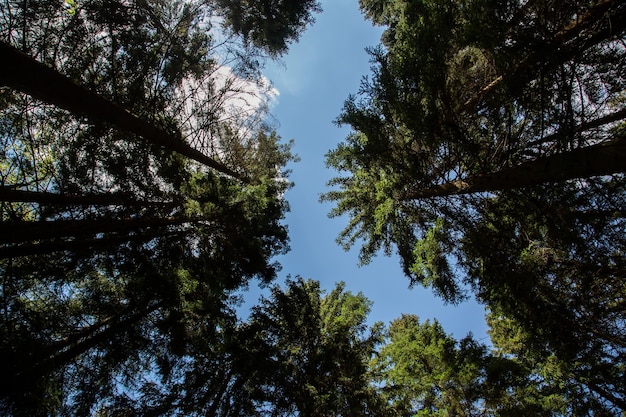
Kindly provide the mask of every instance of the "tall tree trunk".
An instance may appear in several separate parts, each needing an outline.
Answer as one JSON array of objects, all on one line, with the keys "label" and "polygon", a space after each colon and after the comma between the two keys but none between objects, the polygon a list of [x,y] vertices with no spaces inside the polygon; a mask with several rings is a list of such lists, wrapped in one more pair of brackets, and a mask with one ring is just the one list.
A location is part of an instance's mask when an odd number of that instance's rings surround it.
[{"label": "tall tree trunk", "polygon": [[160,237],[176,238],[184,235],[184,232],[174,232],[150,229],[131,236],[127,234],[90,239],[79,239],[29,244],[5,247],[0,247],[0,259],[14,258],[26,256],[40,255],[68,251],[74,254],[80,254],[89,253],[104,249],[110,249],[112,246],[130,242],[146,242],[152,239]]},{"label": "tall tree trunk", "polygon": [[39,62],[10,45],[4,42],[0,42],[0,59],[3,63],[0,67],[0,85],[6,86],[30,95],[40,100],[77,114],[85,115],[91,119],[104,121],[142,137],[146,140],[199,162],[222,173],[246,182],[247,178],[191,147],[177,134],[168,133],[160,128],[137,117],[124,108],[100,96],[77,84],[57,71]]},{"label": "tall tree trunk", "polygon": [[128,332],[138,323],[148,317],[151,313],[164,306],[164,302],[160,301],[138,310],[128,310],[115,316],[107,318],[83,332],[76,338],[72,338],[65,343],[52,346],[48,349],[31,352],[19,352],[17,363],[8,363],[1,373],[4,378],[8,378],[11,384],[4,384],[0,390],[0,394],[4,395],[13,391],[12,395],[18,394],[32,390],[34,386],[54,372],[62,369],[83,354],[96,347],[101,346],[115,337]]},{"label": "tall tree trunk", "polygon": [[104,319],[103,322],[90,327],[87,332],[83,332],[78,338],[71,338],[65,343],[53,347],[53,350],[49,353],[47,357],[43,358],[37,363],[33,363],[31,368],[24,373],[24,376],[43,375],[62,368],[77,358],[91,349],[103,344],[117,335],[129,332],[131,328],[145,318],[150,314],[165,305],[164,301],[160,301],[137,311],[130,311],[115,317]]},{"label": "tall tree trunk", "polygon": [[[626,400],[622,397],[620,397],[620,392],[612,392],[607,389],[605,389],[598,384],[592,381],[586,384],[593,392],[597,393],[600,397],[609,402],[615,405],[620,408],[622,412],[626,410]],[[618,390],[623,393],[624,389],[623,388]]]},{"label": "tall tree trunk", "polygon": [[224,394],[225,394],[232,376],[233,372],[232,370],[227,370],[226,374],[220,373],[218,374],[218,378],[221,379],[220,384],[218,388],[215,392],[207,392],[207,395],[203,396],[205,401],[211,404],[205,415],[208,417],[217,417],[219,409],[224,405]]},{"label": "tall tree trunk", "polygon": [[[585,132],[615,122],[624,120],[626,117],[626,107],[617,111],[610,113],[598,118],[582,123],[574,128],[573,131],[568,132],[568,134],[575,134]],[[563,133],[558,131],[557,132],[536,140],[525,145],[525,148],[532,149],[538,146],[558,140]]]},{"label": "tall tree trunk", "polygon": [[135,200],[129,196],[118,193],[108,194],[96,194],[74,195],[62,194],[43,191],[37,191],[19,190],[9,186],[0,186],[0,201],[9,202],[29,202],[36,203],[40,205],[69,206],[73,206],[77,205],[84,206],[99,206],[114,205],[140,207],[146,207],[173,204],[170,202],[146,201],[139,201]]},{"label": "tall tree trunk", "polygon": [[110,233],[135,231],[144,228],[155,228],[187,223],[196,223],[201,221],[197,218],[181,217],[168,217],[164,218],[139,218],[84,220],[64,220],[48,221],[0,223],[0,243],[19,243],[53,238],[87,236],[102,233]]},{"label": "tall tree trunk", "polygon": [[409,200],[486,192],[502,191],[535,185],[579,178],[585,178],[626,172],[626,137],[620,137],[612,142],[576,149],[572,151],[539,158],[533,161],[523,163],[515,167],[507,168],[497,172],[471,177],[465,180],[454,181],[429,188],[405,193],[399,196],[400,200]]}]

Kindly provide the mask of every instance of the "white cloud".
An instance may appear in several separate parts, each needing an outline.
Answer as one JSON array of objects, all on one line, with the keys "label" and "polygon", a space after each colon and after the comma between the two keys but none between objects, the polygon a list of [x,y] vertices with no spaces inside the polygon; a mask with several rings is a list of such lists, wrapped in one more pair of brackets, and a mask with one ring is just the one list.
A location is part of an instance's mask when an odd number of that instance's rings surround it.
[{"label": "white cloud", "polygon": [[212,73],[211,78],[216,88],[220,93],[225,113],[229,115],[240,114],[247,114],[252,115],[261,110],[268,108],[279,95],[279,91],[271,85],[270,81],[265,76],[257,80],[250,80],[237,76],[229,66],[222,66]]},{"label": "white cloud", "polygon": [[252,140],[255,132],[269,117],[269,110],[279,95],[279,91],[271,85],[270,81],[266,77],[252,78],[239,77],[230,66],[217,66],[214,71],[202,79],[188,79],[181,86],[172,104],[171,111],[182,125],[183,135],[189,144],[208,155],[217,156],[222,155],[220,140],[226,131],[237,136],[242,143]]}]

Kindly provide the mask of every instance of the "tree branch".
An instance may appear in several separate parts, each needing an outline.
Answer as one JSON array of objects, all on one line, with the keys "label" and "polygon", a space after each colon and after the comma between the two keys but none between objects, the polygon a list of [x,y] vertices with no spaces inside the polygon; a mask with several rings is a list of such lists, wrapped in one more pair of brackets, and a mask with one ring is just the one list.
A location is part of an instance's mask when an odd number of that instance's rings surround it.
[{"label": "tree branch", "polygon": [[[578,54],[606,39],[613,34],[621,33],[626,26],[626,8],[613,0],[604,0],[594,6],[586,13],[555,34],[549,42],[528,55],[515,65],[513,70],[504,75],[500,75],[485,86],[475,95],[464,103],[461,109],[466,112],[472,110],[495,91],[505,80],[515,80],[516,85],[522,85],[534,79],[535,70],[539,66],[546,66],[545,56],[553,56],[547,66],[554,66],[571,59]],[[565,43],[572,40],[594,24],[603,17],[608,15],[611,24],[604,25],[600,30],[587,36],[580,36],[581,40],[579,45],[566,46]],[[617,3],[617,8],[612,7]]]},{"label": "tree branch", "polygon": [[7,202],[13,202],[36,203],[42,205],[69,206],[77,205],[88,206],[124,205],[125,206],[155,206],[171,204],[171,202],[145,201],[138,201],[120,193],[74,195],[64,194],[42,191],[33,191],[16,189],[10,186],[0,186],[0,201]]},{"label": "tree branch", "polygon": [[10,45],[4,42],[0,42],[0,59],[4,64],[0,66],[0,84],[25,93],[37,99],[64,109],[76,114],[82,114],[93,120],[99,120],[113,124],[119,128],[133,133],[152,143],[180,154],[229,176],[248,183],[247,178],[188,145],[179,134],[168,133],[160,128],[137,117],[124,108],[75,83],[70,79],[53,69],[39,62]]}]

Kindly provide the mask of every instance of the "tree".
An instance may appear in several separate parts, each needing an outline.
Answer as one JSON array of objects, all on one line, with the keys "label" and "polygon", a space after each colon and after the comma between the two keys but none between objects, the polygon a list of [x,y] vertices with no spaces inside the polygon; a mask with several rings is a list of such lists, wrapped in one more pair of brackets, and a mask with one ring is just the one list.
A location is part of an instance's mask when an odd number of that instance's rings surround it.
[{"label": "tree", "polygon": [[367,377],[367,366],[379,338],[379,326],[368,329],[366,319],[371,303],[361,294],[356,295],[346,292],[342,283],[338,284],[333,291],[325,295],[321,291],[318,282],[298,278],[287,282],[286,290],[273,286],[270,298],[261,300],[260,305],[254,307],[249,321],[239,329],[240,350],[245,354],[237,354],[246,361],[238,363],[237,368],[247,376],[246,384],[259,409],[266,409],[270,415],[291,415],[295,413],[305,416],[334,415],[348,416],[357,415],[379,415],[376,410],[381,406]]},{"label": "tree", "polygon": [[612,391],[604,392],[602,384],[597,385],[593,378],[582,378],[573,374],[572,369],[572,363],[568,363],[562,360],[543,346],[538,346],[531,336],[526,332],[525,326],[519,324],[516,320],[508,318],[494,309],[488,316],[488,322],[490,326],[490,335],[495,347],[495,354],[503,355],[528,372],[532,377],[531,381],[539,390],[526,388],[519,393],[522,399],[531,394],[530,403],[535,408],[541,406],[553,411],[557,415],[619,415],[623,405],[618,405],[620,400],[619,393],[616,397]]},{"label": "tree", "polygon": [[[393,405],[399,415],[446,415],[450,414],[463,416],[472,415],[479,411],[473,409],[479,398],[477,386],[480,375],[480,364],[475,361],[482,359],[484,352],[479,351],[465,354],[456,350],[456,342],[444,333],[440,325],[436,321],[431,325],[428,321],[421,326],[416,316],[403,316],[391,323],[388,336],[390,342],[383,347],[374,363],[374,371],[381,384],[381,390]],[[463,356],[469,356],[464,364]]]},{"label": "tree", "polygon": [[529,367],[512,356],[510,351],[503,349],[493,353],[469,335],[458,341],[446,333],[437,321],[420,323],[419,318],[412,315],[404,315],[392,322],[386,334],[387,340],[372,363],[372,378],[386,402],[392,407],[393,415],[406,416],[446,415],[469,416],[479,415],[487,416],[510,415],[514,416],[533,415],[551,416],[564,415],[567,402],[562,393],[553,392],[555,387],[544,380],[537,382],[537,369]]},{"label": "tree", "polygon": [[609,175],[623,172],[626,160],[625,145],[624,137],[620,137],[611,142],[589,146],[564,153],[539,158],[516,166],[492,173],[478,175],[464,180],[459,180],[439,185],[433,188],[406,193],[398,198],[405,200],[461,194],[502,191],[546,183],[559,182],[565,180]]},{"label": "tree", "polygon": [[10,186],[2,186],[0,189],[0,201],[7,202],[31,202],[46,205],[55,205],[64,206],[81,205],[85,206],[94,205],[136,205],[146,207],[173,204],[173,202],[145,201],[139,201],[133,200],[132,196],[119,193],[98,194],[86,195],[71,195],[54,193],[43,191],[29,191],[16,189]]},{"label": "tree", "polygon": [[[558,167],[576,159],[575,155],[605,149],[619,161],[620,149],[600,147],[622,137],[615,129],[624,116],[620,96],[624,86],[624,77],[606,66],[607,61],[618,65],[624,58],[617,50],[623,31],[621,26],[612,26],[610,22],[624,13],[623,6],[604,1],[590,7],[569,2],[553,14],[533,3],[523,7],[513,1],[489,11],[490,2],[471,2],[461,8],[458,2],[402,1],[362,1],[362,9],[373,22],[389,27],[382,36],[384,48],[370,50],[375,65],[372,81],[365,80],[358,96],[349,97],[337,122],[351,126],[354,131],[343,144],[328,154],[328,166],[353,175],[330,182],[340,188],[326,195],[325,199],[342,202],[334,214],[363,211],[363,219],[379,218],[368,224],[363,223],[367,242],[362,253],[365,260],[388,240],[401,242],[402,236],[385,237],[380,232],[391,219],[385,213],[390,205],[406,211],[419,204],[421,214],[432,225],[442,210],[425,210],[431,202],[413,204],[405,199],[443,196],[459,192],[476,193],[529,185],[526,172],[533,172],[532,182],[537,183],[623,172],[623,163],[617,162],[612,169],[554,175],[545,169],[545,164],[556,160]],[[507,82],[498,82],[498,94],[487,94],[472,106],[464,104],[503,74],[507,74]],[[549,50],[567,50],[572,52],[562,60],[542,62],[546,41],[537,39],[538,34],[549,41]],[[372,199],[362,194],[373,188],[380,189],[375,203],[359,203]],[[477,30],[482,22],[493,31],[487,36]],[[341,240],[349,244],[351,232],[347,229]],[[597,167],[602,164],[603,156],[594,158]],[[508,182],[498,181],[505,174],[512,178]],[[510,66],[518,61],[519,72]],[[527,50],[538,50],[527,57]]]},{"label": "tree", "polygon": [[28,94],[33,97],[78,115],[83,114],[92,119],[108,122],[122,129],[136,134],[160,146],[178,153],[233,177],[242,179],[242,176],[220,163],[185,144],[180,135],[169,133],[155,125],[147,123],[129,112],[125,109],[82,88],[63,75],[44,66],[7,44],[0,42],[0,54],[5,62],[12,62],[11,66],[5,66],[0,76],[0,81],[3,85]]},{"label": "tree", "polygon": [[[619,178],[610,185],[602,184],[595,192],[570,186],[566,195],[561,189],[546,186],[539,192],[520,192],[500,196],[497,201],[489,202],[479,224],[464,236],[463,250],[470,277],[480,299],[485,301],[492,311],[495,321],[509,322],[520,328],[525,349],[512,351],[530,360],[556,368],[553,378],[568,389],[574,413],[586,414],[590,410],[618,415],[625,406],[625,393],[619,381],[625,376],[623,352],[626,345],[622,323],[624,319],[623,261],[624,241],[621,231],[625,220],[618,210],[623,204],[623,182]],[[499,247],[498,251],[485,251],[486,246]]]},{"label": "tree", "polygon": [[[202,400],[200,391],[175,399],[182,382],[194,375],[212,376],[206,395],[214,396],[213,411],[226,403],[218,397],[223,383],[236,392],[228,372],[231,361],[225,352],[223,336],[233,328],[232,294],[253,279],[269,284],[279,267],[271,258],[288,250],[288,236],[282,220],[288,206],[283,195],[291,185],[284,167],[295,157],[266,122],[265,90],[258,73],[260,52],[243,45],[240,37],[223,35],[211,22],[217,6],[211,2],[93,1],[75,2],[70,14],[57,1],[12,2],[0,26],[3,53],[12,62],[0,76],[9,87],[0,89],[0,204],[2,299],[0,303],[0,352],[10,366],[2,367],[2,380],[16,382],[0,389],[0,408],[5,415],[73,415],[137,413],[147,415],[180,414]],[[262,103],[233,114],[230,99],[237,92],[255,95]],[[196,364],[215,360],[216,368]]]},{"label": "tree", "polygon": [[321,11],[320,3],[314,0],[301,0],[291,1],[277,0],[247,1],[219,0],[217,2],[226,23],[232,31],[243,36],[244,40],[255,46],[266,50],[272,55],[280,55],[287,51],[289,42],[297,41],[307,25],[312,24],[314,20],[313,13]]},{"label": "tree", "polygon": [[[55,253],[34,257],[7,259],[3,265],[4,287],[3,308],[12,312],[3,325],[3,352],[18,368],[5,368],[6,377],[16,378],[12,371],[31,376],[30,366],[34,366],[38,378],[26,378],[18,391],[2,392],[12,400],[33,392],[37,381],[52,381],[52,376],[65,374],[75,369],[78,378],[85,369],[102,372],[101,377],[113,383],[115,374],[132,362],[118,360],[149,354],[146,347],[153,335],[168,339],[176,337],[175,322],[155,330],[154,325],[176,313],[188,317],[186,326],[193,327],[195,320],[209,320],[227,306],[228,295],[253,278],[268,282],[275,277],[277,266],[269,261],[272,256],[286,249],[287,233],[279,223],[283,210],[283,203],[273,201],[274,191],[265,185],[268,195],[263,198],[261,190],[247,190],[246,198],[236,184],[225,184],[218,193],[217,184],[198,178],[189,192],[196,192],[199,200],[205,195],[219,200],[221,207],[209,202],[197,203],[201,208],[202,220],[191,229],[180,229],[177,235],[152,236],[148,239],[127,238],[126,242],[112,246],[83,248],[60,252],[53,246]],[[115,346],[118,340],[127,351],[111,363],[106,356],[119,354],[108,350],[107,346]],[[103,358],[87,368],[73,366],[94,354]],[[101,401],[109,386],[105,384],[92,401]],[[137,332],[147,335],[130,343],[128,338]],[[61,399],[72,391],[62,384]],[[273,224],[266,223],[274,214],[278,215]],[[94,233],[82,227],[80,233]],[[26,396],[26,404],[36,398]]]},{"label": "tree", "polygon": [[[617,231],[622,227],[624,95],[626,80],[622,71],[624,27],[625,6],[611,1],[546,3],[538,2],[362,0],[361,9],[373,22],[386,27],[381,46],[370,50],[374,66],[371,79],[365,79],[358,94],[348,99],[337,122],[353,128],[346,140],[327,154],[327,165],[342,172],[322,200],[337,202],[330,216],[349,215],[349,223],[337,240],[347,248],[361,241],[361,262],[369,262],[381,249],[389,255],[396,249],[410,283],[427,285],[448,302],[458,302],[471,291],[489,308],[519,324],[528,337],[529,345],[547,353],[539,363],[551,354],[559,364],[570,364],[567,384],[578,387],[563,395],[577,400],[576,413],[619,413],[623,408],[623,394],[618,387],[623,368],[622,313],[618,313],[623,285],[623,242]],[[590,323],[602,323],[599,330]]]}]

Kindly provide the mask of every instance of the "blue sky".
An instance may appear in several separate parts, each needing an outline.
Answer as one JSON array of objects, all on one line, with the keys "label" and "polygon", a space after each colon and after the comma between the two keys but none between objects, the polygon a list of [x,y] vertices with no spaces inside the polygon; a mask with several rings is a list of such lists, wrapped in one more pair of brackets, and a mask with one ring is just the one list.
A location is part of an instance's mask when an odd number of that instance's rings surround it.
[{"label": "blue sky", "polygon": [[[327,190],[326,182],[337,173],[325,168],[324,155],[342,141],[349,132],[348,128],[340,128],[333,124],[349,94],[357,92],[362,77],[370,73],[370,62],[365,47],[378,45],[382,29],[371,25],[360,13],[357,0],[322,0],[323,12],[316,17],[316,23],[305,32],[297,44],[293,44],[281,63],[268,65],[265,74],[280,92],[272,111],[278,122],[277,130],[282,139],[295,139],[295,151],[302,160],[290,166],[295,187],[285,195],[292,208],[286,219],[289,228],[292,251],[277,259],[284,267],[277,282],[281,283],[289,275],[319,280],[324,290],[331,290],[338,281],[346,282],[347,289],[355,293],[360,292],[374,302],[369,322],[382,321],[387,323],[405,313],[415,314],[424,320],[437,318],[447,332],[459,339],[471,331],[477,338],[487,343],[483,307],[473,302],[467,302],[457,306],[445,305],[427,289],[420,288],[408,289],[408,279],[402,274],[398,258],[379,255],[369,265],[358,267],[358,247],[346,253],[334,240],[347,223],[346,218],[328,219],[327,214],[333,205],[319,203],[319,195]],[[253,283],[246,298],[246,306],[256,301],[258,290]]]}]

